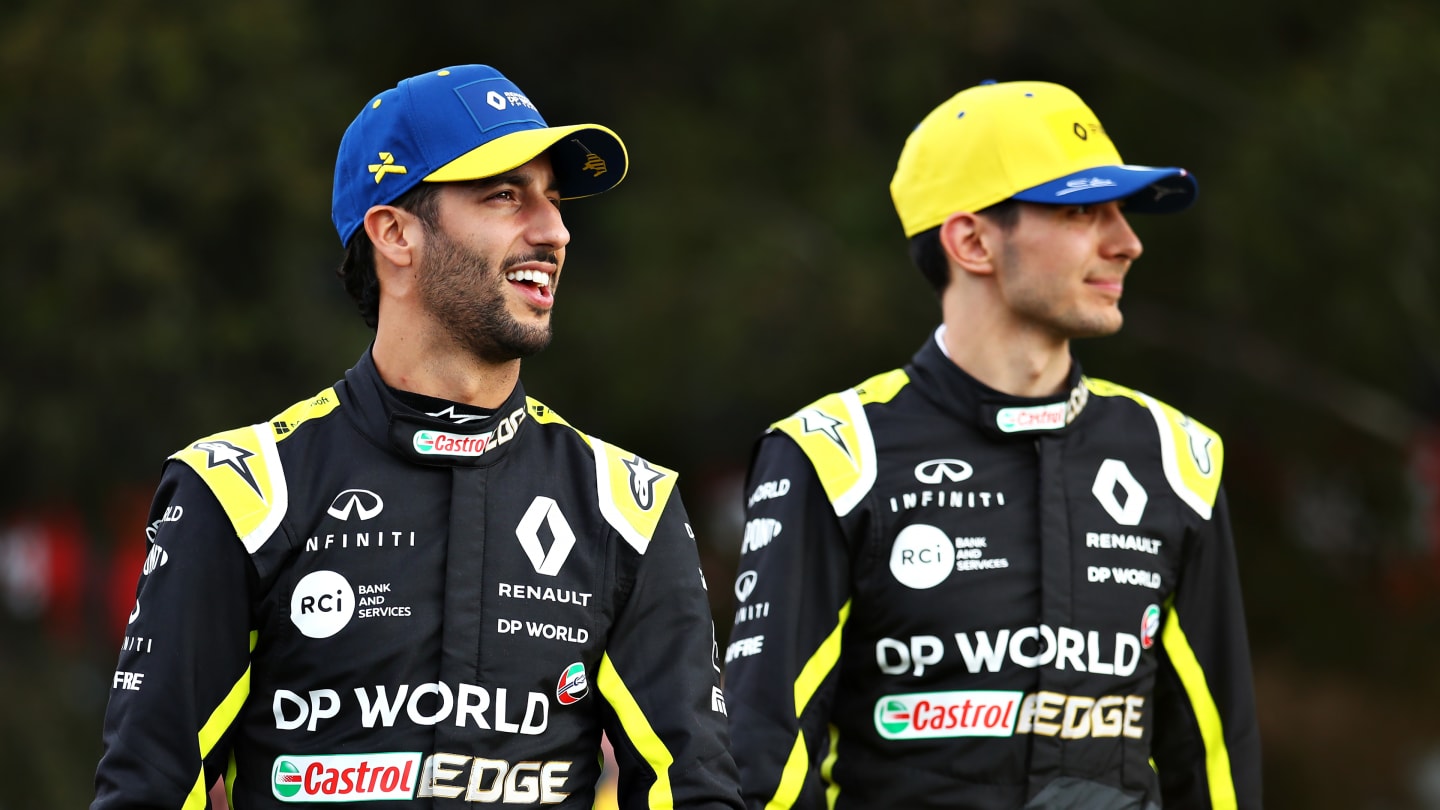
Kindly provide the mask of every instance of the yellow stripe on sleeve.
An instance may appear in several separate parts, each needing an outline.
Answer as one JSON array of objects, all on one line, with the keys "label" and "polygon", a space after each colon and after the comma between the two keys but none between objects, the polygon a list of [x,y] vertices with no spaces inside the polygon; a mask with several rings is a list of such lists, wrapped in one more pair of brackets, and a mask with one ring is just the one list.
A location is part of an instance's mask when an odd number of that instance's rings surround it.
[{"label": "yellow stripe on sleeve", "polygon": [[653,729],[644,713],[616,670],[607,652],[602,659],[596,681],[598,689],[614,710],[625,733],[645,761],[650,765],[657,777],[649,792],[648,805],[651,810],[672,810],[673,800],[669,772],[673,757]]},{"label": "yellow stripe on sleeve", "polygon": [[1167,606],[1168,614],[1162,632],[1162,644],[1181,681],[1196,717],[1205,751],[1205,761],[1212,810],[1235,810],[1238,806],[1227,747],[1225,743],[1222,722],[1204,673],[1184,632],[1172,601]]},{"label": "yellow stripe on sleeve", "polygon": [[[847,600],[837,614],[837,624],[804,666],[794,685],[795,715],[798,721],[824,679],[834,668],[840,657],[843,629],[848,619],[852,601]],[[803,731],[797,731],[796,740],[788,757],[775,793],[766,805],[766,810],[782,810],[792,807],[803,788],[805,776],[809,769],[809,757]]]},{"label": "yellow stripe on sleeve", "polygon": [[823,681],[839,660],[843,628],[847,622],[852,602],[847,600],[838,613],[835,627],[805,665],[796,681],[794,689],[795,708],[797,719],[801,716],[808,703]]},{"label": "yellow stripe on sleeve", "polygon": [[202,767],[183,805],[181,810],[204,810],[208,802],[208,793],[204,781],[204,772]]},{"label": "yellow stripe on sleeve", "polygon": [[830,736],[830,751],[822,763],[821,770],[821,775],[827,786],[826,790],[827,808],[834,810],[840,789],[838,785],[833,778],[833,768],[838,755],[838,744],[839,730],[833,723],[829,725]]},{"label": "yellow stripe on sleeve", "polygon": [[[248,697],[250,681],[251,668],[248,666],[226,696],[216,708],[198,733],[199,752],[202,762],[195,783],[183,806],[183,810],[204,809],[208,800],[208,787],[205,783],[203,760],[210,755],[227,729],[234,723]],[[249,633],[249,650],[252,654],[258,638],[257,630]],[[233,782],[233,760],[232,756],[227,784],[227,798]]]}]

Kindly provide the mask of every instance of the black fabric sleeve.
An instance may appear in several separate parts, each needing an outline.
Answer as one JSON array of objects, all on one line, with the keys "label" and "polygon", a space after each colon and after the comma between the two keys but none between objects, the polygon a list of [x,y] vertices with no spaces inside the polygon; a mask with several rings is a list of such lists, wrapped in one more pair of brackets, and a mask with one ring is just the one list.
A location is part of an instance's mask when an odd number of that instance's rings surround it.
[{"label": "black fabric sleeve", "polygon": [[220,504],[203,481],[181,462],[167,464],[150,512],[146,539],[148,554],[139,578],[136,599],[114,674],[103,727],[103,753],[96,772],[93,810],[207,808],[207,790],[223,773],[228,757],[228,731],[248,684],[251,576],[249,560]]},{"label": "black fabric sleeve", "polygon": [[1190,538],[1175,592],[1162,626],[1162,654],[1155,692],[1157,718],[1153,754],[1166,809],[1177,808],[1258,810],[1261,806],[1261,752],[1248,641],[1237,565],[1224,490],[1219,493],[1211,519],[1202,523]]},{"label": "black fabric sleeve", "polygon": [[720,674],[715,656],[714,630],[697,548],[686,512],[677,492],[666,505],[655,532],[641,556],[634,587],[615,621],[598,677],[599,690],[607,702],[605,729],[615,752],[618,769],[617,797],[620,808],[740,808],[737,774],[730,752]]},{"label": "black fabric sleeve", "polygon": [[751,465],[746,486],[746,523],[736,581],[737,613],[726,652],[725,685],[735,755],[747,808],[825,807],[825,795],[819,767],[830,748],[829,716],[838,670],[840,642],[850,597],[850,561],[847,543],[831,503],[804,452],[789,437],[774,432],[762,439]]}]

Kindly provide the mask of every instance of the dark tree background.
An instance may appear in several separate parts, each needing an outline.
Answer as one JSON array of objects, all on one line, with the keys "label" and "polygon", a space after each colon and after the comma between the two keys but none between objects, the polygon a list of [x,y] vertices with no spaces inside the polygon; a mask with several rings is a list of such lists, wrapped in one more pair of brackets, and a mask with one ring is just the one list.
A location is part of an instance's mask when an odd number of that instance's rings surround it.
[{"label": "dark tree background", "polygon": [[703,543],[720,634],[728,631],[743,469],[753,440],[769,422],[824,394],[904,362],[939,320],[934,298],[910,264],[886,187],[905,135],[934,104],[983,78],[1054,80],[1076,89],[1098,113],[1128,161],[1188,166],[1201,179],[1201,202],[1184,216],[1134,221],[1147,247],[1127,286],[1122,335],[1076,346],[1087,369],[1173,402],[1226,436],[1228,482],[1247,594],[1272,808],[1440,808],[1440,598],[1440,306],[1435,277],[1440,200],[1440,7],[1430,0],[1194,4],[929,0],[555,4],[220,1],[199,4],[14,0],[0,25],[0,304],[0,460],[0,810],[84,806],[99,748],[99,723],[144,543],[144,511],[164,457],[190,439],[265,418],[332,382],[370,339],[332,273],[341,253],[327,215],[334,154],[342,129],[374,93],[413,73],[468,61],[499,66],[557,123],[597,121],[614,127],[631,148],[631,175],[616,192],[566,208],[573,237],[553,347],[526,366],[527,389],[579,426],[676,469]]}]

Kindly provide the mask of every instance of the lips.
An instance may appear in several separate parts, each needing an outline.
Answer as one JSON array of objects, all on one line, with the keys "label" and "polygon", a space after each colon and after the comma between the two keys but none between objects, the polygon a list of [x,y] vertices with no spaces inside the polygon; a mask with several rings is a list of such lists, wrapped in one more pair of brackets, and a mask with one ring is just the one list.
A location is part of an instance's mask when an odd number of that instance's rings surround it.
[{"label": "lips", "polygon": [[1087,285],[1113,294],[1119,296],[1123,291],[1123,279],[1119,278],[1109,279],[1092,278],[1085,281]]},{"label": "lips", "polygon": [[548,309],[553,303],[554,273],[544,270],[532,268],[512,269],[506,272],[505,278],[521,291],[533,306],[543,309]]}]

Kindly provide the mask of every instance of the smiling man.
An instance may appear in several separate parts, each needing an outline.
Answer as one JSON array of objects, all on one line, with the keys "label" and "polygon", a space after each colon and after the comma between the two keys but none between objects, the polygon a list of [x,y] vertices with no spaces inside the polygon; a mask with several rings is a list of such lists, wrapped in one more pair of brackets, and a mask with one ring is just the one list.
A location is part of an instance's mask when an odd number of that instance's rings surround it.
[{"label": "smiling man", "polygon": [[573,428],[519,385],[520,361],[546,347],[570,238],[559,201],[606,192],[627,173],[627,151],[613,131],[597,125],[549,127],[521,90],[493,68],[468,64],[409,78],[368,101],[342,138],[335,171],[332,217],[347,254],[339,273],[376,338],[341,381],[266,421],[207,437],[178,451],[165,466],[147,534],[152,550],[139,584],[106,715],[94,810],[207,807],[207,789],[222,777],[235,810],[320,802],[382,802],[427,808],[492,804],[591,808],[601,770],[601,734],[614,745],[621,808],[739,808],[709,611],[693,536],[673,472]]},{"label": "smiling man", "polygon": [[1260,807],[1260,755],[1242,603],[1221,477],[1223,449],[1216,433],[1149,395],[1084,375],[1070,351],[1072,339],[1109,335],[1121,329],[1124,282],[1143,248],[1126,214],[1181,211],[1196,197],[1195,180],[1182,169],[1126,165],[1092,111],[1067,88],[1035,81],[971,87],[941,104],[908,136],[890,188],[914,261],[939,296],[943,323],[905,366],[823,399],[774,424],[759,443],[747,483],[747,517],[735,593],[740,602],[726,655],[725,687],[745,802],[750,808],[943,808],[1055,810],[1251,809]]}]

